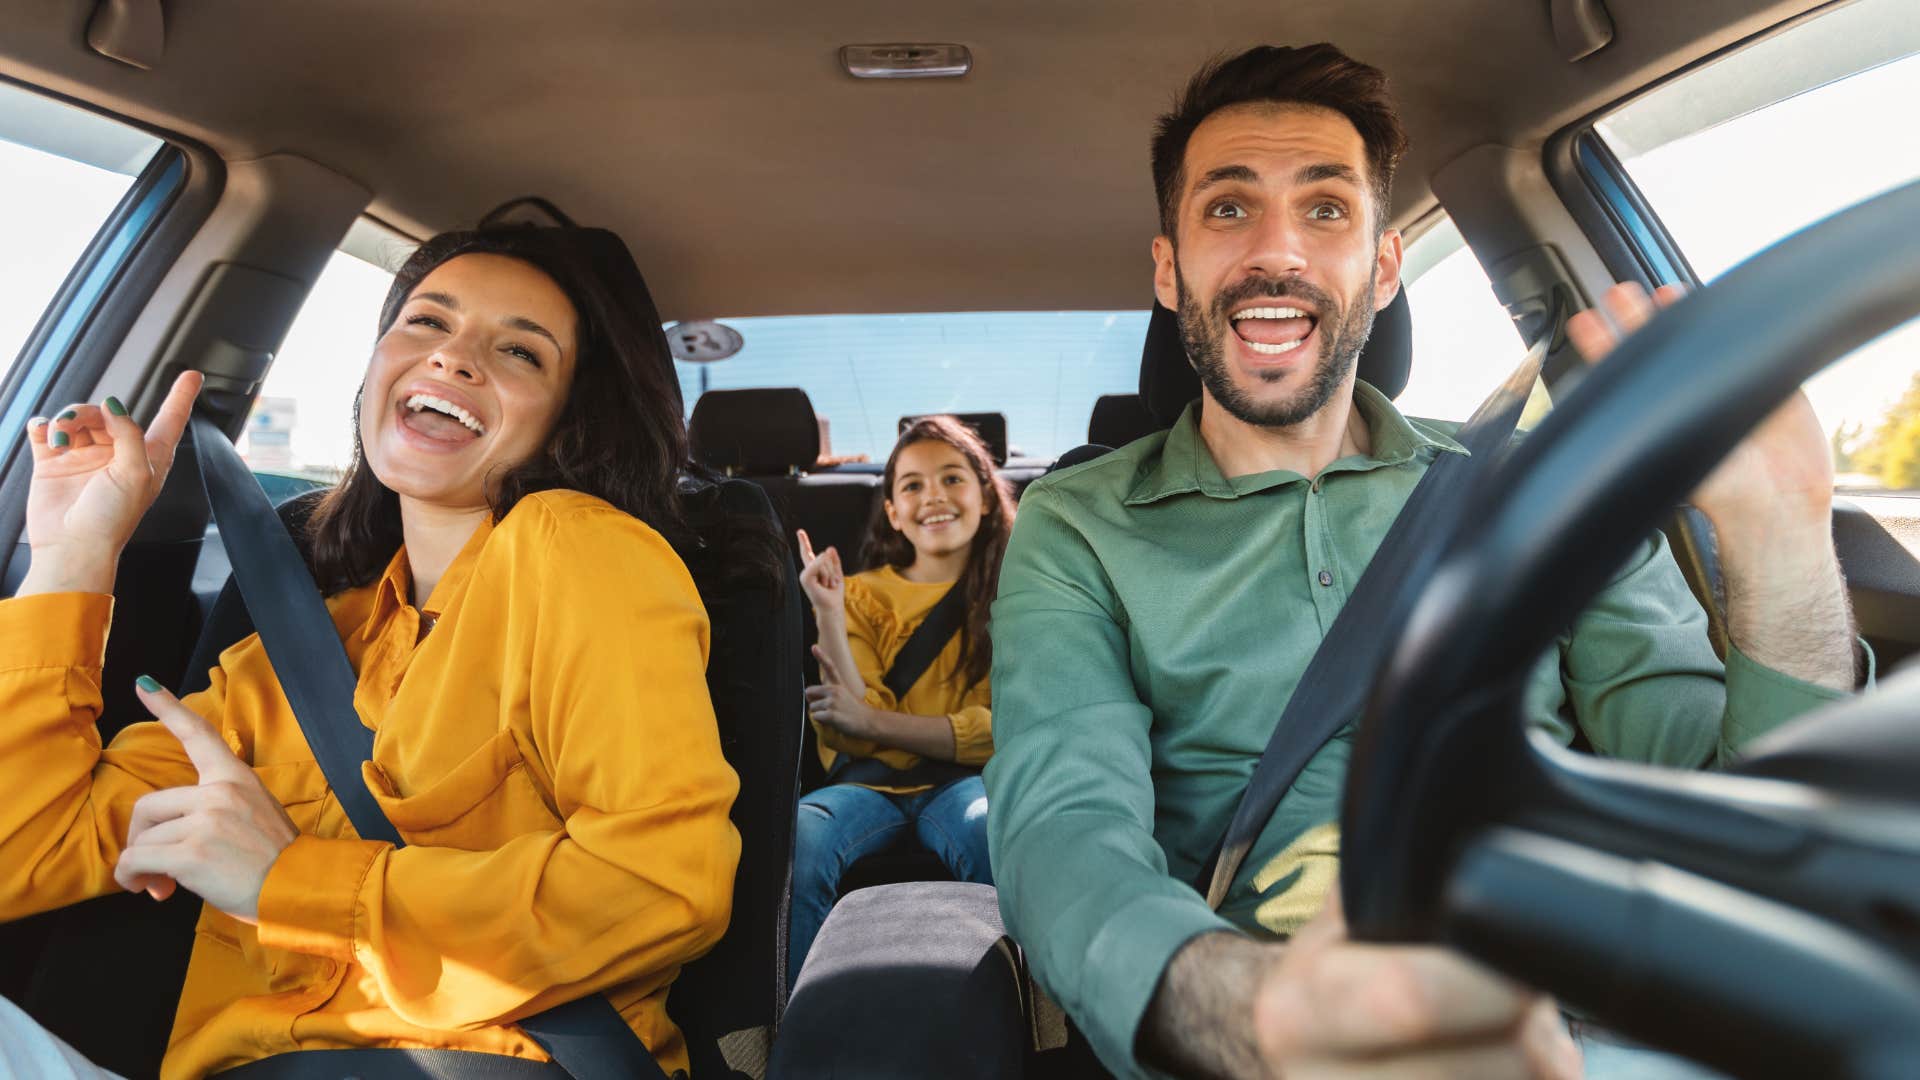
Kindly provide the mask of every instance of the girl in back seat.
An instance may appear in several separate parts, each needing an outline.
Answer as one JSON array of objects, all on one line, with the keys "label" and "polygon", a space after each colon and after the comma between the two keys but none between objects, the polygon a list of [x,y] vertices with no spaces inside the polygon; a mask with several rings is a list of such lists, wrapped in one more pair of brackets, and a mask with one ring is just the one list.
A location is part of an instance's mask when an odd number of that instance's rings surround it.
[{"label": "girl in back seat", "polygon": [[855,861],[907,839],[934,853],[958,880],[992,884],[985,831],[987,808],[980,770],[992,753],[987,617],[1015,512],[1014,499],[978,434],[949,416],[918,419],[902,434],[885,465],[883,512],[875,517],[867,542],[868,561],[879,566],[847,579],[835,548],[815,554],[804,530],[798,536],[805,566],[800,579],[818,623],[821,684],[806,691],[829,783],[801,799],[797,824],[790,939],[790,982],[799,969],[837,896],[842,875]]},{"label": "girl in back seat", "polygon": [[[183,887],[205,901],[162,1075],[177,1080],[240,1068],[250,1077],[380,1072],[363,1060],[323,1056],[405,1047],[419,1069],[456,1075],[470,1066],[501,1078],[557,1075],[519,1021],[563,1003],[603,994],[610,1039],[639,1038],[668,1073],[688,1067],[687,1047],[664,1007],[674,977],[726,930],[740,843],[728,815],[739,784],[723,755],[705,680],[710,622],[682,551],[775,575],[785,551],[770,527],[702,545],[683,486],[688,441],[660,323],[618,240],[602,230],[513,228],[444,234],[419,247],[393,281],[356,407],[356,456],[348,475],[320,501],[309,527],[315,570],[357,680],[356,719],[374,732],[371,760],[340,785],[365,783],[406,846],[357,837],[320,768],[256,635],[224,651],[207,690],[179,699],[143,675],[139,699],[159,721],[129,725],[103,750],[95,728],[118,556],[164,483],[200,381],[183,374],[145,432],[116,399],[74,406],[28,429],[34,468],[27,514],[32,564],[14,599],[0,601],[0,905],[2,921],[124,888],[162,898]],[[0,1074],[98,1076],[15,1009],[0,1001]]]}]

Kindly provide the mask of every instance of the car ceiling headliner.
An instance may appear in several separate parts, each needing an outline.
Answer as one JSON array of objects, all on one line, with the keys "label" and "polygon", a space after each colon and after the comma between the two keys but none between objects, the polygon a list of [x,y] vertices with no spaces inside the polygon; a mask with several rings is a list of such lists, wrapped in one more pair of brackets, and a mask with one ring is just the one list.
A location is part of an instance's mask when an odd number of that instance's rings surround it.
[{"label": "car ceiling headliner", "polygon": [[[336,0],[319,3],[200,0],[165,4],[167,45],[160,65],[145,73],[96,56],[82,44],[92,0],[8,0],[0,72],[196,139],[232,160],[290,151],[328,166],[376,192],[371,214],[416,236],[467,223],[509,196],[543,193],[581,221],[611,226],[629,241],[665,316],[1015,309],[1138,308],[1150,298],[1148,243],[1156,226],[1146,150],[1151,122],[1202,59],[1257,43],[1331,41],[1389,72],[1413,141],[1396,195],[1396,219],[1405,224],[1433,205],[1426,177],[1465,150],[1488,141],[1525,148],[1631,89],[1811,6],[1815,0],[1607,0],[1618,36],[1604,51],[1573,65],[1557,55],[1546,0],[1073,0],[1003,0],[942,4],[873,0],[645,2],[641,0]],[[839,45],[891,41],[958,41],[973,50],[974,71],[962,80],[857,81],[838,69]]]}]

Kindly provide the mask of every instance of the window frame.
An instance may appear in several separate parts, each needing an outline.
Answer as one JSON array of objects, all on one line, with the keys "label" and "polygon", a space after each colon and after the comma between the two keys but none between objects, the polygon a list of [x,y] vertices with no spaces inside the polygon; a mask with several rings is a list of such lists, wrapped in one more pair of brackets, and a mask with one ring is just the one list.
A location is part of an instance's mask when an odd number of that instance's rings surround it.
[{"label": "window frame", "polygon": [[1854,0],[1830,0],[1730,43],[1618,97],[1601,104],[1548,137],[1542,148],[1542,166],[1549,183],[1617,282],[1636,281],[1649,289],[1670,282],[1696,287],[1700,280],[1672,237],[1595,126],[1615,112],[1746,49],[1796,29],[1851,4]]},{"label": "window frame", "polygon": [[[1542,166],[1549,183],[1617,282],[1636,281],[1649,290],[1673,281],[1697,289],[1702,283],[1678,244],[1596,126],[1606,118],[1640,100],[1748,48],[1799,29],[1854,2],[1850,0],[1831,0],[1731,43],[1596,108],[1546,139],[1542,149]],[[1893,491],[1856,491],[1836,487],[1835,497],[1882,506],[1920,500],[1920,489]]]},{"label": "window frame", "polygon": [[[162,144],[90,241],[30,331],[10,371],[0,383],[0,423],[13,422],[6,430],[18,432],[27,418],[90,395],[156,290],[213,210],[224,189],[226,173],[220,157],[199,143],[152,125],[19,80],[0,78],[0,85],[91,113],[158,139]],[[31,459],[22,439],[14,438],[0,455],[0,542],[10,547],[21,539]],[[23,559],[10,562],[5,586],[10,595],[14,573],[24,570]]]}]

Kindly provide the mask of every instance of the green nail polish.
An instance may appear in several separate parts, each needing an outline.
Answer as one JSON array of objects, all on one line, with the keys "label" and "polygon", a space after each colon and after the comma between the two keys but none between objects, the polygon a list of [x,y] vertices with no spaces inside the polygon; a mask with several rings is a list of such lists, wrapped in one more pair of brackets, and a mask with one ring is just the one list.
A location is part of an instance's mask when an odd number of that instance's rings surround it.
[{"label": "green nail polish", "polygon": [[111,396],[106,398],[104,403],[106,408],[112,415],[119,416],[125,416],[129,413],[125,406],[121,403],[117,397]]},{"label": "green nail polish", "polygon": [[77,410],[69,409],[59,413],[57,419],[65,421],[69,421],[77,418]]},{"label": "green nail polish", "polygon": [[150,693],[155,693],[159,692],[163,689],[161,684],[149,675],[141,675],[136,680],[136,684],[144,691]]},{"label": "green nail polish", "polygon": [[58,449],[67,447],[70,441],[68,433],[60,431],[54,431],[49,438],[49,445],[53,448]]}]

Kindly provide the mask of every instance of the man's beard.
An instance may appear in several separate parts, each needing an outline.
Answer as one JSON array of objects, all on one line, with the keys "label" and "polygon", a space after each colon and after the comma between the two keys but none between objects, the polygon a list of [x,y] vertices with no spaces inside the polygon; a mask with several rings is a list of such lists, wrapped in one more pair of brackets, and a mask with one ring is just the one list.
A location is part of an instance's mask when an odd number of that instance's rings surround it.
[{"label": "man's beard", "polygon": [[[1353,371],[1372,328],[1375,313],[1370,294],[1347,309],[1338,304],[1329,293],[1296,278],[1247,277],[1222,290],[1205,311],[1188,290],[1179,271],[1176,252],[1176,282],[1179,303],[1178,318],[1184,347],[1207,392],[1228,414],[1246,424],[1263,427],[1286,427],[1296,425],[1319,412]],[[1230,313],[1234,306],[1252,298],[1296,298],[1310,303],[1319,313],[1315,328],[1321,335],[1320,354],[1306,386],[1286,399],[1271,403],[1260,403],[1234,383],[1225,355],[1225,337],[1234,333]],[[1260,374],[1262,381],[1271,382],[1286,377],[1283,371]]]}]

